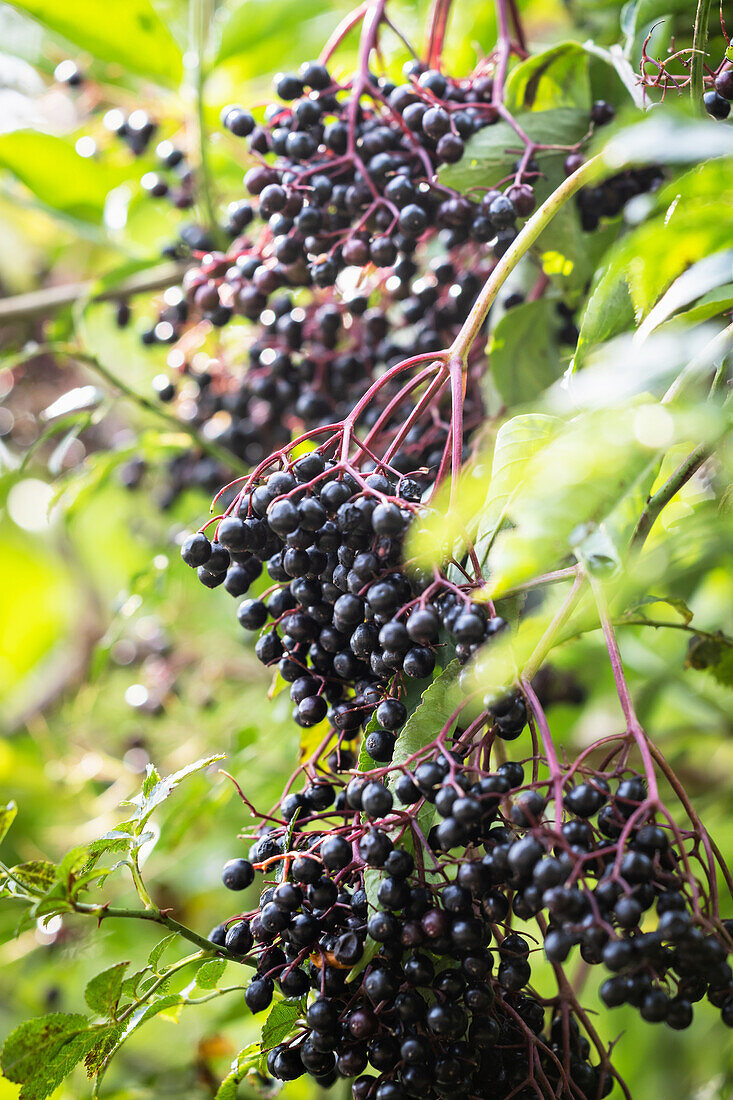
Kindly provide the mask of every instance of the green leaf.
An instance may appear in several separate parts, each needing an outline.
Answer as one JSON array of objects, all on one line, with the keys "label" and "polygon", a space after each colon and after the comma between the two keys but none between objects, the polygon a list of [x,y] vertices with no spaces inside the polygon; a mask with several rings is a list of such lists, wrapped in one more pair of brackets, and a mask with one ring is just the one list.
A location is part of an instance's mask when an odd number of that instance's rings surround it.
[{"label": "green leaf", "polygon": [[34,860],[12,867],[12,874],[27,887],[34,891],[45,892],[56,882],[57,870],[54,864],[46,860]]},{"label": "green leaf", "polygon": [[85,1056],[84,1063],[88,1077],[95,1077],[109,1060],[111,1056],[120,1044],[121,1039],[126,1029],[126,1024],[109,1025],[103,1032],[93,1047]]},{"label": "green leaf", "polygon": [[504,403],[509,407],[531,401],[560,377],[564,368],[557,343],[558,319],[555,302],[547,298],[523,303],[507,311],[491,334],[488,350],[491,373],[496,388]]},{"label": "green leaf", "polygon": [[642,341],[656,328],[678,311],[708,293],[727,283],[733,270],[733,249],[727,249],[704,257],[685,271],[672,284],[650,312],[638,331],[637,340]]},{"label": "green leaf", "polygon": [[[492,463],[491,476],[487,496],[485,518],[492,527],[521,486],[522,476],[528,462],[544,445],[561,422],[556,418],[542,414],[528,413],[518,415],[503,424],[497,434]],[[483,516],[481,526],[486,527]]]},{"label": "green leaf", "polygon": [[100,60],[112,63],[137,74],[153,78],[163,85],[174,87],[180,83],[183,70],[181,52],[169,31],[149,0],[108,0],[103,5],[94,0],[76,0],[72,3],[59,3],[55,0],[9,0],[12,5]]},{"label": "green leaf", "polygon": [[[646,618],[642,609],[646,608],[650,608],[660,604],[673,609],[680,618],[683,624],[687,625],[692,621],[693,613],[685,601],[679,598],[667,597],[659,597],[651,595],[641,600],[633,607],[629,611],[625,617],[639,618],[638,612],[641,610],[641,617]],[[653,614],[654,619],[660,618],[657,614]]]},{"label": "green leaf", "polygon": [[[455,659],[444,670],[424,691],[421,701],[406,721],[397,739],[392,759],[391,766],[399,769],[411,756],[431,743],[445,725],[460,698],[458,687],[460,664]],[[398,777],[397,773],[390,773],[388,785],[393,787]]]},{"label": "green leaf", "polygon": [[90,1026],[86,1018],[79,1014],[53,1013],[25,1021],[11,1032],[0,1051],[0,1068],[7,1079],[21,1085],[19,1100],[45,1100],[80,1061],[90,1057],[96,1051],[107,1046],[112,1029],[106,1026]]},{"label": "green leaf", "polygon": [[[673,203],[670,208],[629,234],[612,250],[592,293],[582,319],[575,359],[575,368],[582,366],[591,348],[642,322],[669,287],[693,264],[733,246],[733,208],[728,201],[705,200],[701,197]],[[701,293],[706,291],[708,286],[701,286]]]},{"label": "green leaf", "polygon": [[714,637],[697,635],[691,639],[686,660],[687,667],[698,670],[704,670],[708,672],[723,686],[733,688],[733,639],[718,631]]},{"label": "green leaf", "polygon": [[556,45],[523,61],[512,70],[506,84],[505,105],[514,115],[523,110],[546,111],[560,107],[581,109],[589,113],[592,102],[590,75],[590,56],[580,44],[573,42],[564,42]]},{"label": "green leaf", "polygon": [[147,774],[143,784],[141,794],[128,802],[139,809],[136,818],[139,827],[147,821],[155,809],[167,799],[183,779],[208,767],[213,763],[224,758],[225,754],[220,753],[199,760],[168,776],[161,779],[153,766],[149,765]]},{"label": "green leaf", "polygon": [[233,1060],[230,1071],[222,1081],[215,1095],[214,1100],[236,1100],[239,1095],[239,1086],[242,1081],[250,1072],[258,1069],[262,1061],[262,1055],[260,1043],[252,1043],[242,1049]]},{"label": "green leaf", "polygon": [[71,144],[59,137],[37,131],[18,130],[0,135],[0,167],[10,171],[47,208],[73,220],[98,225],[102,224],[106,195],[125,178],[125,174],[93,159],[80,157]]},{"label": "green leaf", "polygon": [[489,556],[489,570],[493,592],[497,594],[557,565],[581,547],[593,528],[598,525],[620,505],[627,493],[634,491],[639,477],[646,471],[658,451],[641,443],[634,430],[642,404],[590,411],[572,420],[554,433],[529,459],[522,473],[522,485],[507,508],[514,527],[499,534]]},{"label": "green leaf", "polygon": [[154,764],[148,763],[146,766],[146,774],[141,787],[143,796],[147,798],[151,795],[161,780],[160,774]]},{"label": "green leaf", "polygon": [[13,800],[0,807],[0,843],[7,834],[17,814],[17,805]]},{"label": "green leaf", "polygon": [[[307,43],[312,43],[310,49],[313,54],[317,53],[329,31],[328,9],[334,6],[329,0],[268,0],[267,4],[259,0],[242,0],[232,7],[222,29],[216,63],[221,63],[235,57],[242,56],[252,76],[267,73],[277,67],[287,68],[289,58],[299,59],[308,54]],[[297,25],[297,34],[291,33]]]},{"label": "green leaf", "polygon": [[215,988],[223,975],[227,964],[227,960],[215,958],[207,961],[200,966],[196,974],[196,983],[200,988],[209,989]]},{"label": "green leaf", "polygon": [[87,983],[84,996],[88,1007],[94,1012],[101,1016],[114,1017],[121,995],[125,972],[129,965],[129,960],[118,963],[96,975]]},{"label": "green leaf", "polygon": [[165,937],[154,946],[148,957],[147,965],[157,972],[158,964],[164,952],[173,942],[178,940],[178,933],[173,933]]},{"label": "green leaf", "polygon": [[[463,193],[475,188],[490,188],[510,173],[522,147],[521,141],[508,122],[501,121],[476,133],[468,142],[462,160],[456,164],[444,167],[440,172],[440,182]],[[526,134],[540,145],[572,145],[581,140],[588,130],[588,113],[575,108],[557,108],[552,110],[521,112],[516,117],[516,121]],[[535,156],[545,169],[547,160],[558,159],[557,151],[539,149]]]},{"label": "green leaf", "polygon": [[281,1001],[273,1005],[263,1025],[261,1035],[261,1046],[262,1050],[268,1050],[282,1042],[290,1035],[296,1023],[302,1014],[302,1008],[300,1002]]}]

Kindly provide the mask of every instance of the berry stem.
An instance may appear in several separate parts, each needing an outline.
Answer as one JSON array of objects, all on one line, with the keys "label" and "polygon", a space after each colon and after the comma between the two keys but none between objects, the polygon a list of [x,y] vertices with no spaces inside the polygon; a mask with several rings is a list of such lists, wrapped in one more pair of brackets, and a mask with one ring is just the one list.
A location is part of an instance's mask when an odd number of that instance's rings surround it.
[{"label": "berry stem", "polygon": [[559,834],[562,823],[563,805],[562,789],[563,785],[563,775],[545,713],[528,679],[524,678],[520,682],[520,686],[534,716],[539,730],[552,784],[555,813],[555,827]]},{"label": "berry stem", "polygon": [[503,102],[508,63],[511,55],[510,13],[508,7],[507,0],[496,0],[495,4],[498,29],[497,56],[492,96],[492,104],[497,107]]},{"label": "berry stem", "polygon": [[709,19],[713,0],[698,0],[694,27],[690,74],[690,93],[694,109],[699,113],[705,114],[703,100],[703,84],[704,62],[708,37]]},{"label": "berry stem", "polygon": [[451,418],[450,437],[452,441],[451,462],[450,508],[454,506],[459,484],[459,476],[462,464],[463,448],[463,409],[466,387],[466,373],[463,369],[463,361],[457,357],[451,357],[448,363],[448,367],[450,374],[451,396]]},{"label": "berry stem", "polygon": [[490,309],[506,279],[535,242],[545,228],[569,199],[573,197],[581,188],[599,177],[603,169],[602,155],[597,155],[586,162],[557,188],[528,220],[505,254],[498,262],[486,281],[467,318],[449,349],[450,357],[458,357],[465,366],[469,350],[479,334]]},{"label": "berry stem", "polygon": [[428,22],[428,45],[426,53],[426,64],[433,69],[439,69],[440,65],[443,46],[452,0],[433,0]]},{"label": "berry stem", "polygon": [[345,16],[329,37],[318,58],[321,64],[326,64],[345,38],[364,16],[369,4],[364,3]]},{"label": "berry stem", "polygon": [[46,354],[82,363],[104,379],[107,383],[140,408],[162,420],[178,432],[183,432],[189,436],[200,450],[212,456],[225,467],[244,473],[247,468],[233,454],[202,436],[194,426],[186,423],[160,407],[157,403],[138,393],[100,361],[97,357],[70,344],[62,343],[48,343],[34,346],[4,362],[9,369]]},{"label": "berry stem", "polygon": [[633,737],[642,760],[649,789],[649,801],[656,805],[660,804],[657,780],[649,742],[636,714],[625,677],[619,650],[604,593],[597,579],[589,572],[588,578],[595,600],[608,652],[617,692],[627,726],[627,732]]},{"label": "berry stem", "polygon": [[630,544],[630,549],[637,552],[641,550],[656,520],[662,511],[687,481],[689,481],[709,457],[711,451],[706,447],[699,444],[680,465],[660,489],[649,497],[637,523]]},{"label": "berry stem", "polygon": [[88,302],[120,301],[136,295],[165,288],[178,282],[189,264],[177,262],[160,264],[136,273],[106,288],[97,290],[97,280],[46,287],[42,289],[0,299],[0,324],[9,324],[46,316],[75,303]]}]

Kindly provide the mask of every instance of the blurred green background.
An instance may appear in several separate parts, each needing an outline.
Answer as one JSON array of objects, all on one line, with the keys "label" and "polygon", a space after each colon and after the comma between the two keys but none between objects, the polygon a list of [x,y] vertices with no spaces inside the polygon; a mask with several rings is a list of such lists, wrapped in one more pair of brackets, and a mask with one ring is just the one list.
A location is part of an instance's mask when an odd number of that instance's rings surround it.
[{"label": "blurred green background", "polygon": [[[61,856],[66,849],[101,835],[120,819],[119,803],[137,790],[149,760],[164,774],[217,751],[259,809],[270,807],[298,755],[298,736],[285,695],[268,702],[269,679],[240,637],[227,593],[202,589],[177,557],[176,536],[199,525],[210,504],[203,494],[186,493],[164,510],[156,470],[170,441],[151,430],[154,420],[108,393],[49,440],[43,412],[66,390],[98,382],[78,367],[46,356],[13,370],[0,368],[0,801],[17,800],[19,816],[4,846],[7,863]],[[159,136],[196,141],[191,51],[204,48],[207,71],[204,102],[211,166],[220,198],[239,197],[245,158],[235,144],[215,132],[219,108],[228,101],[263,102],[272,72],[315,54],[349,4],[324,0],[232,0],[212,8],[195,0],[160,0],[152,8],[161,21],[137,44],[128,23],[147,3],[42,0],[0,7],[0,291],[3,296],[155,264],[184,216],[140,197],[137,181],[149,164],[110,144],[99,122],[99,105],[143,106],[159,121]],[[733,747],[729,693],[704,673],[684,669],[686,641],[682,632],[627,632],[621,639],[633,686],[643,681],[639,712],[678,771],[724,852],[733,858]],[[202,933],[231,914],[219,874],[223,862],[242,849],[236,836],[249,820],[231,785],[215,768],[189,779],[155,817],[160,834],[144,868],[156,902]],[[51,1010],[77,1011],[86,979],[120,959],[143,960],[159,936],[133,922],[107,922],[99,931],[75,916],[13,936],[17,912],[0,912],[0,1032],[3,1036],[21,1019]],[[240,997],[233,997],[149,1023],[117,1056],[102,1091],[109,1100],[212,1096],[236,1051],[259,1034]],[[733,1094],[733,1045],[712,1012],[701,1008],[684,1039],[620,1009],[598,1017],[598,1028],[608,1040],[624,1032],[615,1057],[635,1099],[728,1100]],[[562,659],[588,695],[583,709],[560,705],[550,711],[554,738],[569,750],[616,728],[617,712],[598,637],[591,635],[567,648]],[[76,309],[87,347],[141,394],[165,366],[167,348],[143,349],[138,338],[154,311],[139,298],[130,329],[118,330],[111,304]],[[533,0],[522,5],[533,46],[592,35],[607,43],[619,38],[620,3]],[[454,13],[447,54],[453,71],[465,72],[494,41],[494,8],[483,0],[461,0]],[[700,629],[717,626],[720,606],[733,604],[733,578],[722,569],[685,594]],[[2,344],[9,351],[29,339],[66,338],[73,324],[70,308],[47,323],[35,318],[5,325]],[[629,48],[633,53],[651,21],[674,12],[688,29],[694,5],[669,1],[643,4]],[[394,20],[417,42],[428,6],[424,1],[390,5]],[[74,94],[53,80],[55,65],[73,56],[90,79]],[[147,457],[150,468],[138,492],[123,487],[119,471],[131,453]],[[98,151],[71,170],[64,157],[80,136],[92,134]],[[89,1086],[79,1073],[55,1093],[62,1100],[88,1095]],[[18,1088],[0,1079],[0,1100],[17,1097]],[[286,1087],[287,1096],[305,1096],[309,1087],[302,1081]],[[14,141],[20,128],[30,128],[38,144]],[[595,1005],[594,976],[587,987],[587,1005]],[[64,506],[48,509],[61,488]],[[392,62],[398,69],[403,57],[396,44]],[[348,66],[352,42],[338,62]],[[671,35],[669,19],[656,34]]]}]

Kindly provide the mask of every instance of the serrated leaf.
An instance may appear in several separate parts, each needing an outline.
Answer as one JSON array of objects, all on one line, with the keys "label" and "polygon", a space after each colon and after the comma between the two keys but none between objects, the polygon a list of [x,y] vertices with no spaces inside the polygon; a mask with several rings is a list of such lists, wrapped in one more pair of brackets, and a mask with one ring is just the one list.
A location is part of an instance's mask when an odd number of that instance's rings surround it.
[{"label": "serrated leaf", "polygon": [[227,960],[215,958],[207,961],[200,966],[196,973],[196,985],[201,988],[210,989],[215,988],[223,975],[227,965]]},{"label": "serrated leaf", "polygon": [[142,979],[149,974],[149,968],[145,967],[135,972],[127,977],[122,983],[121,996],[134,998],[137,994]]},{"label": "serrated leaf", "polygon": [[[399,768],[414,754],[430,743],[437,735],[446,723],[460,698],[457,682],[461,667],[457,660],[453,660],[444,670],[424,691],[421,701],[404,724],[395,744],[391,766]],[[393,787],[397,777],[391,774],[387,784]]]},{"label": "serrated leaf", "polygon": [[531,457],[523,471],[521,489],[507,506],[514,527],[499,534],[489,556],[492,592],[498,594],[530,577],[554,568],[579,548],[592,529],[618,508],[627,493],[631,492],[657,452],[641,443],[634,432],[635,419],[647,404],[598,410],[577,417],[557,432]]},{"label": "serrated leaf", "polygon": [[96,975],[87,983],[84,994],[87,1005],[91,1010],[99,1015],[107,1017],[114,1017],[121,995],[125,972],[129,965],[129,960],[118,963]]},{"label": "serrated leaf", "polygon": [[558,418],[542,414],[528,413],[515,416],[504,424],[498,431],[495,445],[486,507],[489,514],[495,520],[506,507],[520,486],[522,475],[527,463],[545,444],[561,423]]},{"label": "serrated leaf", "polygon": [[105,1029],[106,1033],[99,1039],[85,1057],[84,1062],[88,1077],[93,1077],[98,1074],[118,1046],[125,1029],[125,1024],[112,1025]]},{"label": "serrated leaf", "polygon": [[130,800],[128,804],[135,805],[138,809],[137,819],[138,828],[147,821],[155,809],[167,799],[183,779],[208,767],[212,764],[224,758],[225,754],[221,753],[201,759],[166,777],[161,779],[155,769],[150,766],[140,795]]},{"label": "serrated leaf", "polygon": [[629,234],[612,250],[591,295],[582,319],[574,364],[575,370],[584,365],[589,351],[595,346],[643,321],[671,285],[693,264],[716,252],[733,247],[733,211],[729,202],[692,199],[672,203],[670,208]]},{"label": "serrated leaf", "polygon": [[64,883],[71,879],[79,872],[88,865],[90,857],[89,848],[85,845],[80,845],[72,849],[64,855],[57,867],[57,878]]},{"label": "serrated leaf", "polygon": [[57,870],[54,864],[46,860],[34,860],[12,867],[12,874],[23,883],[23,885],[34,891],[46,892],[56,882]]},{"label": "serrated leaf", "polygon": [[10,0],[12,5],[102,61],[113,63],[140,75],[151,77],[166,86],[177,86],[182,76],[182,59],[180,50],[164,23],[149,0],[109,0],[102,6],[94,0],[75,0],[70,4],[60,4],[54,0]]},{"label": "serrated leaf", "polygon": [[148,966],[157,972],[158,964],[165,950],[174,942],[178,940],[178,933],[173,933],[165,937],[154,946],[148,957]]},{"label": "serrated leaf", "polygon": [[21,1085],[19,1100],[45,1100],[78,1063],[93,1055],[95,1051],[107,1045],[111,1030],[108,1026],[90,1026],[84,1015],[53,1013],[26,1021],[10,1033],[0,1052],[0,1068],[7,1079]]},{"label": "serrated leaf", "polygon": [[233,1061],[229,1073],[222,1081],[215,1095],[214,1100],[235,1100],[239,1095],[239,1085],[249,1072],[258,1069],[262,1061],[261,1047],[259,1043],[252,1043],[241,1050]]},{"label": "serrated leaf", "polygon": [[268,1050],[282,1042],[290,1035],[297,1021],[302,1016],[302,1008],[300,1002],[281,1001],[273,1005],[263,1025],[261,1035],[261,1050]]},{"label": "serrated leaf", "polygon": [[733,270],[733,247],[704,257],[677,277],[654,307],[650,311],[635,335],[637,342],[641,343],[659,326],[679,310],[728,282]]},{"label": "serrated leaf", "polygon": [[145,798],[149,797],[154,792],[156,785],[162,780],[156,766],[149,762],[146,766],[146,773],[142,785],[142,793]]},{"label": "serrated leaf", "polygon": [[17,814],[17,804],[12,800],[0,808],[0,843],[7,834]]}]

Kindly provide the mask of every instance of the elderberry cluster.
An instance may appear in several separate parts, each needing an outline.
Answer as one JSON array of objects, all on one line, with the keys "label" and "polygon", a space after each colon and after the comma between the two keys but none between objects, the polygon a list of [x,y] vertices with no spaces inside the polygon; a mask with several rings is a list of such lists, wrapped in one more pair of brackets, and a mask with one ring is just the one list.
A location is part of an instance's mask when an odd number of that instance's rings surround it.
[{"label": "elderberry cluster", "polygon": [[728,119],[733,99],[733,67],[727,66],[721,69],[712,80],[712,85],[704,92],[703,99],[705,108],[710,116],[719,120]]},{"label": "elderberry cluster", "polygon": [[[407,683],[429,679],[447,648],[465,662],[480,644],[506,626],[503,619],[490,617],[462,591],[446,582],[402,569],[404,535],[428,481],[424,473],[397,478],[380,472],[356,477],[314,451],[241,493],[235,508],[220,521],[213,544],[202,532],[188,538],[180,553],[208,588],[223,584],[232,595],[242,596],[265,567],[275,585],[264,597],[244,599],[238,609],[238,621],[248,630],[262,630],[254,650],[264,665],[276,665],[283,679],[290,683],[296,723],[310,727],[328,718],[340,741],[353,739],[374,714],[379,728],[369,732],[367,745],[374,760],[389,761],[396,734],[408,714],[399,697]],[[442,445],[426,453],[429,432],[412,460],[429,470],[441,458]]]},{"label": "elderberry cluster", "polygon": [[[225,922],[211,933],[213,940],[237,957],[257,955],[257,973],[244,995],[254,1013],[268,1008],[276,987],[288,997],[311,997],[296,1037],[271,1049],[266,1062],[272,1076],[287,1081],[308,1073],[326,1087],[339,1077],[351,1078],[354,1100],[393,1100],[420,1095],[444,1097],[523,1095],[536,1057],[544,1079],[555,1088],[568,1077],[588,1098],[610,1092],[610,1074],[589,1060],[590,1047],[575,1023],[564,1032],[553,1012],[547,1034],[544,1005],[529,991],[531,941],[506,927],[507,898],[489,885],[482,862],[467,851],[456,875],[426,871],[427,859],[409,840],[393,841],[390,834],[407,813],[396,810],[390,787],[367,777],[354,779],[336,795],[333,784],[320,779],[309,784],[299,797],[299,816],[285,848],[285,830],[264,831],[245,859],[232,859],[223,870],[224,884],[237,891],[252,884],[256,869],[286,867],[276,885],[264,889],[256,912]],[[475,794],[482,821],[473,831],[484,836],[487,852],[517,832],[496,824],[500,795],[522,782],[523,767],[511,762],[478,783],[486,788]],[[421,801],[438,801],[450,792],[455,756],[443,755],[402,776]],[[396,800],[408,806],[416,801],[403,784]],[[325,817],[345,822],[322,833]]]},{"label": "elderberry cluster", "polygon": [[[196,370],[184,359],[177,375],[159,374],[152,383],[159,401],[185,403],[187,419],[242,461],[253,467],[302,431],[343,420],[373,381],[389,368],[404,359],[409,350],[426,351],[449,344],[471,308],[486,271],[480,264],[465,272],[444,256],[432,259],[405,257],[385,276],[362,281],[359,292],[342,299],[321,292],[302,302],[290,292],[274,297],[265,311],[257,301],[251,320],[258,322],[247,342],[245,371],[238,361],[229,365],[220,356],[208,370]],[[185,297],[171,295],[150,338],[173,341],[193,311],[196,316],[208,305],[219,310],[220,283],[229,279],[225,261],[215,261],[192,282]],[[180,490],[196,484],[212,492],[227,478],[227,469],[191,450],[171,460],[163,504],[171,504]],[[466,426],[471,427],[481,420],[482,402],[473,369],[466,398]],[[396,469],[407,471],[417,466],[414,442],[423,438],[422,428],[410,437],[391,462]],[[365,411],[360,423],[370,428],[397,389],[388,383],[380,394],[380,400]],[[399,410],[383,426],[388,433],[402,422]],[[441,432],[433,432],[436,447],[441,446]],[[477,351],[471,355],[472,368],[479,358]]]},{"label": "elderberry cluster", "polygon": [[277,987],[283,995],[308,999],[292,1038],[268,1051],[267,1068],[276,1079],[291,1080],[307,1072],[326,1087],[339,1077],[353,1078],[353,1100],[405,1100],[408,1096],[501,1098],[516,1096],[606,1096],[614,1080],[603,1052],[593,1063],[581,1020],[562,996],[542,1001],[531,991],[532,955],[542,948],[550,963],[562,965],[576,944],[585,963],[602,964],[612,974],[600,988],[606,1005],[635,1005],[644,1020],[683,1030],[692,1021],[693,1003],[707,997],[733,1027],[732,922],[712,919],[690,868],[692,836],[669,822],[655,823],[643,778],[627,769],[607,774],[572,768],[564,774],[560,807],[549,808],[557,794],[546,781],[528,780],[525,764],[508,760],[490,771],[479,765],[496,741],[518,737],[529,717],[523,696],[511,693],[488,708],[479,720],[447,737],[444,730],[417,760],[344,778],[335,773],[309,779],[302,792],[289,792],[281,801],[282,826],[263,826],[247,856],[226,863],[222,880],[233,891],[251,886],[258,870],[275,880],[262,892],[257,910],[227,920],[210,934],[224,950],[255,962],[258,969],[245,994],[253,1013],[268,1008]]}]

